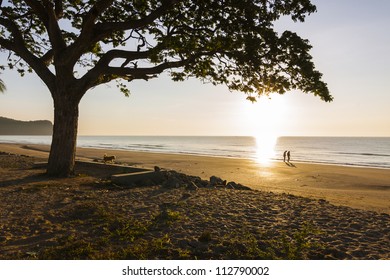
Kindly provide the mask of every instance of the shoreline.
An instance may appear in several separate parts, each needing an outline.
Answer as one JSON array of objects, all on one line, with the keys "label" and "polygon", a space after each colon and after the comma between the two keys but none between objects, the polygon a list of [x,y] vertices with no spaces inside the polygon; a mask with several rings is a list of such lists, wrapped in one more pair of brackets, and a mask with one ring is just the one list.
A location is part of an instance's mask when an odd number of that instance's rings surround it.
[{"label": "shoreline", "polygon": [[[257,190],[290,194],[317,199],[324,199],[335,205],[341,205],[364,210],[390,214],[390,169],[380,168],[335,165],[331,164],[304,163],[292,161],[290,166],[281,161],[273,161],[268,164],[257,163],[253,160],[232,158],[223,158],[199,155],[173,154],[90,148],[77,148],[77,158],[90,160],[102,158],[104,153],[116,155],[117,163],[124,163],[137,167],[151,168],[158,166],[165,169],[178,171],[189,175],[198,176],[204,179],[208,179],[212,176],[216,176],[226,180],[242,184]],[[19,144],[8,144],[0,143],[0,151],[28,155],[43,159],[47,158],[49,146],[45,145]]]},{"label": "shoreline", "polygon": [[[223,143],[221,147],[215,142],[213,147],[206,145],[204,149],[197,146],[188,145],[188,137],[198,137],[207,139],[209,136],[158,136],[154,137],[148,136],[80,136],[77,144],[79,148],[87,148],[103,150],[107,149],[121,151],[154,153],[159,154],[170,154],[192,156],[200,156],[232,159],[242,159],[258,161],[257,147],[250,147],[245,144],[243,149],[236,149],[236,142],[228,140],[226,148]],[[282,145],[292,145],[293,153],[293,160],[298,163],[359,167],[381,169],[390,169],[390,163],[388,160],[389,153],[388,148],[384,149],[387,143],[380,141],[374,145],[383,146],[383,151],[378,154],[372,150],[374,146],[366,147],[365,139],[388,139],[390,142],[390,137],[278,137],[281,139],[287,138],[298,139],[310,138],[351,139],[356,139],[357,143],[363,139],[362,146],[362,150],[358,151],[352,150],[345,145],[330,151],[332,153],[326,154],[317,153],[315,147],[310,142],[307,150],[294,140],[292,143],[285,143],[274,147],[277,148],[270,161],[282,161]],[[45,145],[50,145],[52,141],[48,138],[35,140],[27,138],[27,140],[22,138],[8,139],[1,139],[0,143],[6,144]],[[250,136],[220,136],[223,138],[255,138]],[[166,138],[174,138],[165,142],[156,141],[159,137]],[[176,138],[184,137],[183,148],[181,144]],[[118,137],[130,137],[131,139],[115,139]],[[195,139],[191,139],[192,143],[197,143]],[[137,139],[138,137],[142,140],[131,140],[133,138]],[[85,140],[89,137],[93,140]],[[212,140],[217,137],[211,136]],[[104,137],[109,137],[106,141]],[[180,149],[176,146],[179,145]]]},{"label": "shoreline", "polygon": [[[77,149],[91,149],[105,151],[113,151],[135,153],[144,153],[160,155],[169,155],[203,157],[209,158],[241,160],[245,160],[257,162],[255,158],[246,157],[226,156],[219,155],[205,154],[185,152],[171,152],[157,151],[121,149],[110,148],[96,147],[86,147],[78,146]],[[354,164],[344,163],[333,163],[317,161],[299,160],[294,160],[290,162],[305,164],[320,165],[341,167],[362,168],[373,169],[386,170],[390,171],[390,167],[379,166],[365,165]],[[0,142],[0,146],[4,145],[8,145],[25,146],[31,148],[25,148],[28,149],[40,151],[44,151],[48,152],[48,147],[51,145],[45,144],[23,143],[13,143]],[[282,162],[282,159],[270,159],[269,162],[273,163]],[[33,148],[37,146],[39,148]],[[374,138],[379,138],[377,137],[371,137]],[[387,138],[386,136],[382,138]]]},{"label": "shoreline", "polygon": [[[207,154],[201,154],[181,152],[164,152],[141,150],[115,149],[94,147],[77,147],[77,149],[91,149],[107,151],[129,152],[142,153],[148,153],[160,155],[160,154],[165,155],[191,156],[198,157],[204,157],[225,159],[230,160],[228,159],[239,160],[245,160],[257,162],[255,158],[244,157],[226,156],[222,156]],[[296,160],[291,161],[291,162],[303,164],[322,165],[331,166],[348,167],[355,168],[353,167],[360,168],[376,169],[383,170],[389,170],[390,172],[390,167],[377,166],[363,165],[343,163],[336,163],[320,162],[312,161]],[[281,159],[270,159],[269,162],[272,163],[283,162]],[[44,146],[39,144],[24,144],[27,146],[29,145],[34,146]]]}]

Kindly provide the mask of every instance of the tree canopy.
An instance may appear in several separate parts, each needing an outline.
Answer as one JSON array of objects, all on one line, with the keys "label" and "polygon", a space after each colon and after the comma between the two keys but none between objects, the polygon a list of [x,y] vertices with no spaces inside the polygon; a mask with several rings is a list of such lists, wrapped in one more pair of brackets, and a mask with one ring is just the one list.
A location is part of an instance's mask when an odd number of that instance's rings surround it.
[{"label": "tree canopy", "polygon": [[[10,52],[8,59],[8,67],[17,69],[22,76],[26,71],[35,71],[50,89],[54,88],[56,76],[69,75],[82,86],[85,92],[90,88],[119,78],[128,81],[154,78],[163,71],[169,69],[173,80],[181,81],[191,76],[209,81],[215,84],[225,84],[232,90],[244,91],[252,101],[257,94],[265,94],[273,92],[284,93],[292,89],[297,89],[317,95],[326,102],[332,100],[326,85],[321,79],[321,73],[315,70],[310,51],[311,47],[308,41],[301,38],[295,33],[288,31],[278,34],[272,24],[282,16],[289,15],[295,21],[303,21],[306,15],[316,11],[316,7],[307,0],[175,0],[136,0],[132,1],[96,0],[89,1],[77,0],[62,1],[58,0],[2,0],[0,11],[0,44],[2,49]],[[119,82],[120,88],[125,94],[129,93],[125,83]]]}]

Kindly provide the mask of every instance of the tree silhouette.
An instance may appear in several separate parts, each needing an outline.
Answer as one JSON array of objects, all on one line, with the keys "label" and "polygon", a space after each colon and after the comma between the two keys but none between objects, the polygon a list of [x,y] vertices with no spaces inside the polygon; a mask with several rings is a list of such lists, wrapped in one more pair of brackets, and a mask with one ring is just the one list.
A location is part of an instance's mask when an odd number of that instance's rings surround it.
[{"label": "tree silhouette", "polygon": [[120,0],[0,0],[0,48],[9,52],[7,67],[15,69],[22,75],[27,71],[36,73],[47,86],[54,101],[54,129],[47,171],[49,175],[66,176],[73,173],[78,121],[78,104],[88,89],[116,80],[120,89],[126,95],[130,94],[126,83],[138,79],[148,80],[157,77],[161,72],[169,71],[173,81],[183,81],[189,77],[194,77],[217,84],[224,84],[231,90],[241,91],[247,94],[249,100],[254,101],[257,96],[274,92],[282,94],[293,89],[313,94],[326,101],[333,100],[326,85],[321,79],[321,73],[316,70],[309,52],[311,47],[308,41],[289,31],[278,34],[272,24],[282,16],[290,16],[295,21],[304,21],[305,16],[316,11],[316,7],[308,0],[137,0],[130,1]]}]

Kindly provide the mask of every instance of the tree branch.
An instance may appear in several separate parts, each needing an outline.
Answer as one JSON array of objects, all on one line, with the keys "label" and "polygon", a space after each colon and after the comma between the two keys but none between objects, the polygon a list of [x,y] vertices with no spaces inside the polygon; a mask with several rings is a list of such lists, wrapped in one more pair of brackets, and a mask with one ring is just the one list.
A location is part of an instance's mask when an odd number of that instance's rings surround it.
[{"label": "tree branch", "polygon": [[[175,68],[179,68],[187,65],[193,62],[197,59],[203,56],[211,56],[217,54],[217,51],[207,52],[199,52],[187,58],[182,57],[179,61],[166,61],[153,67],[137,67],[133,63],[134,67],[123,67],[124,65],[128,65],[130,61],[147,58],[153,50],[150,50],[142,52],[135,52],[119,50],[111,50],[105,54],[95,66],[95,67],[86,73],[80,80],[86,90],[97,85],[109,82],[114,79],[121,78],[129,81],[137,79],[142,79],[147,80],[156,77],[156,75],[161,73],[165,70]],[[123,66],[117,67],[109,66],[111,61],[118,58],[126,59],[126,62],[121,65]]]},{"label": "tree branch", "polygon": [[54,10],[54,6],[52,2],[48,0],[43,0],[44,6],[39,1],[33,0],[25,0],[26,4],[30,7],[39,18],[45,26],[48,33],[49,38],[52,45],[53,49],[55,55],[59,53],[65,49],[66,44],[62,35],[62,32],[58,24],[58,19]]},{"label": "tree branch", "polygon": [[145,17],[141,19],[135,20],[130,20],[123,22],[108,22],[100,23],[96,25],[96,30],[97,30],[101,31],[99,35],[110,34],[113,32],[119,31],[123,31],[133,29],[138,29],[143,27],[154,22],[154,21],[162,15],[168,10],[169,6],[166,6],[162,5],[162,6],[158,8]]},{"label": "tree branch", "polygon": [[48,17],[48,26],[47,26],[49,38],[51,42],[53,47],[54,55],[56,55],[60,53],[66,48],[66,44],[62,35],[62,33],[61,29],[58,24],[58,19],[54,10],[54,8],[53,3],[48,0],[44,0],[45,5],[45,9],[47,13]]},{"label": "tree branch", "polygon": [[83,20],[82,28],[80,34],[73,44],[67,48],[65,57],[66,57],[68,62],[74,64],[89,47],[99,41],[91,40],[94,32],[95,22],[98,16],[104,12],[113,2],[115,0],[101,0],[96,2],[94,6],[88,11]]},{"label": "tree branch", "polygon": [[7,40],[0,38],[0,45],[5,48],[13,52],[18,56],[22,58],[25,62],[31,66],[31,67],[48,87],[50,90],[54,88],[55,80],[55,76],[46,66],[42,61],[31,53],[24,45],[18,44],[12,41]]},{"label": "tree branch", "polygon": [[0,38],[0,46],[8,50],[13,51],[13,42],[10,41],[2,38]]},{"label": "tree branch", "polygon": [[63,17],[63,5],[62,0],[55,0],[55,14],[58,19]]},{"label": "tree branch", "polygon": [[47,51],[40,59],[44,64],[48,66],[52,62],[54,54],[53,55],[53,50],[51,49]]},{"label": "tree branch", "polygon": [[48,16],[46,13],[44,6],[42,6],[40,2],[35,0],[24,0],[25,3],[29,6],[42,22],[43,23],[47,26],[48,20]]},{"label": "tree branch", "polygon": [[93,39],[95,41],[99,41],[107,37],[114,32],[130,30],[135,29],[139,29],[148,25],[152,23],[157,19],[166,13],[172,6],[181,0],[165,0],[160,7],[153,11],[145,17],[137,20],[130,20],[122,22],[105,22],[97,24],[93,31],[95,35]]},{"label": "tree branch", "polygon": [[0,25],[1,25],[8,29],[11,34],[12,34],[13,40],[7,40],[0,38],[0,45],[9,50],[13,52],[18,56],[22,58],[28,64],[29,64],[50,89],[54,86],[54,81],[55,77],[42,61],[30,52],[25,46],[22,34],[18,28],[18,26],[12,21],[8,19],[0,18]]},{"label": "tree branch", "polygon": [[110,37],[114,32],[123,31],[140,28],[152,23],[167,11],[174,4],[181,0],[163,0],[161,6],[144,18],[137,20],[131,20],[123,22],[107,22],[95,24],[96,19],[112,4],[113,0],[100,0],[90,9],[84,18],[81,32],[79,36],[73,44],[67,48],[66,53],[64,56],[66,58],[68,63],[75,64],[80,57],[93,45],[102,40]]},{"label": "tree branch", "polygon": [[[110,50],[100,58],[99,62],[89,71],[80,79],[85,88],[87,89],[98,84],[105,83],[101,80],[103,76],[106,72],[109,67],[109,65],[113,60],[118,59],[126,59],[126,65],[131,62],[132,61],[140,59],[145,59],[149,57],[150,51],[137,52],[133,51],[117,50]],[[123,63],[122,69],[125,65]],[[95,82],[99,80],[101,82]]]},{"label": "tree branch", "polygon": [[112,75],[125,78],[129,80],[140,79],[148,79],[148,75],[154,75],[162,73],[163,71],[167,69],[183,67],[193,59],[185,59],[179,61],[169,62],[165,62],[158,65],[154,67],[146,68],[134,68],[124,67],[126,68],[118,67],[108,67],[106,73]]},{"label": "tree branch", "polygon": [[0,17],[0,25],[4,26],[12,35],[15,40],[17,40],[18,43],[24,43],[22,35],[17,25],[12,21],[8,19]]}]

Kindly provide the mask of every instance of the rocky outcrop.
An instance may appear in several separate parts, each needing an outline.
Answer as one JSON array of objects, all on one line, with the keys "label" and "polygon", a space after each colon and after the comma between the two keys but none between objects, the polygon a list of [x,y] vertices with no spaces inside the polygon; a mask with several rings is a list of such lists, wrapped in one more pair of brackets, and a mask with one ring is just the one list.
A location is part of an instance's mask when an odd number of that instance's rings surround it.
[{"label": "rocky outcrop", "polygon": [[234,182],[227,182],[227,181],[215,176],[211,176],[209,180],[204,180],[200,177],[188,175],[171,170],[165,170],[155,165],[154,170],[144,170],[141,172],[136,172],[114,175],[111,176],[111,181],[116,184],[131,187],[149,186],[156,185],[160,185],[164,188],[172,189],[173,188],[184,188],[190,191],[195,191],[201,188],[214,188],[212,189],[221,188],[243,190],[251,190],[250,188]]},{"label": "rocky outcrop", "polygon": [[215,176],[211,176],[209,181],[203,180],[199,177],[195,176],[191,176],[173,171],[163,171],[163,176],[164,180],[162,184],[163,187],[172,188],[184,187],[190,190],[196,190],[199,188],[222,188],[244,190],[251,190],[250,188],[234,182],[227,182],[227,181]]}]

